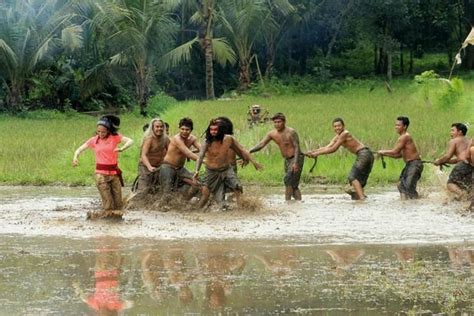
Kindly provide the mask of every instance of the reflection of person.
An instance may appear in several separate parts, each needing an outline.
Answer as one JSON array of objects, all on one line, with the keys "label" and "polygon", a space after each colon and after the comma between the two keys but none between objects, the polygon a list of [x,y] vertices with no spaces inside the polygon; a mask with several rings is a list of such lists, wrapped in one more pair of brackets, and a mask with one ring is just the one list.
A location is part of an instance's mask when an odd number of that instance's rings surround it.
[{"label": "reflection of person", "polygon": [[414,262],[414,252],[413,248],[409,247],[401,247],[403,248],[399,248],[395,249],[395,253],[397,257],[400,262]]},{"label": "reflection of person", "polygon": [[304,155],[301,153],[298,135],[294,129],[286,126],[286,116],[282,113],[276,113],[272,118],[274,124],[275,130],[270,131],[261,142],[251,149],[250,153],[256,152],[261,150],[272,140],[278,145],[281,153],[285,161],[285,174],[284,181],[286,190],[285,193],[285,198],[288,202],[292,197],[296,200],[302,200],[299,183],[304,162]]},{"label": "reflection of person", "polygon": [[307,156],[314,158],[320,155],[334,153],[340,146],[344,147],[357,156],[356,160],[353,165],[348,177],[349,182],[352,186],[354,191],[349,191],[353,199],[360,200],[366,199],[363,189],[365,186],[373,166],[374,158],[371,150],[350,134],[350,132],[345,129],[345,125],[342,118],[335,118],[333,121],[333,128],[336,135],[327,146],[315,150],[307,153]]},{"label": "reflection of person", "polygon": [[418,192],[416,191],[417,183],[421,177],[423,169],[423,164],[422,162],[416,146],[411,135],[407,132],[410,122],[408,117],[401,116],[397,118],[395,125],[396,132],[400,135],[393,149],[389,150],[380,150],[376,153],[380,155],[395,158],[403,158],[406,164],[401,173],[398,185],[398,189],[402,200],[419,198]]},{"label": "reflection of person", "polygon": [[364,255],[365,251],[362,249],[333,249],[329,250],[326,250],[326,252],[332,259],[336,264],[336,269],[348,269]]},{"label": "reflection of person", "polygon": [[168,147],[169,141],[168,137],[164,134],[164,123],[160,118],[156,118],[151,121],[149,126],[144,135],[141,148],[141,155],[139,165],[139,175],[137,187],[138,192],[149,191],[155,191],[158,189],[152,186],[158,182],[153,180],[158,177],[157,171],[158,172]]},{"label": "reflection of person", "polygon": [[224,253],[220,251],[217,253],[211,252],[204,256],[198,258],[198,261],[201,271],[207,280],[206,284],[205,295],[206,303],[209,308],[215,310],[221,309],[226,305],[227,299],[231,292],[233,276],[242,274],[246,264],[246,260],[244,256],[240,254]]},{"label": "reflection of person", "polygon": [[178,248],[174,248],[169,251],[167,255],[163,261],[163,265],[167,275],[169,281],[169,285],[177,290],[179,299],[182,304],[187,304],[194,300],[194,296],[190,286],[191,281],[195,278],[195,273],[187,266],[187,262],[182,249]]},{"label": "reflection of person", "polygon": [[454,194],[455,199],[460,199],[470,192],[472,177],[472,166],[468,160],[469,156],[469,149],[472,142],[465,137],[468,128],[462,123],[452,123],[450,133],[451,139],[448,144],[448,147],[445,154],[435,161],[434,164],[438,166],[447,163],[455,165],[450,174],[447,185],[447,189]]},{"label": "reflection of person", "polygon": [[[118,127],[120,124],[120,118],[110,115],[102,117],[97,123],[96,135],[88,140],[75,151],[73,161],[73,166],[78,166],[78,158],[81,153],[88,148],[91,148],[95,153],[96,166],[95,171],[96,184],[102,199],[102,205],[104,212],[98,213],[98,217],[118,216],[122,216],[121,210],[123,205],[122,198],[121,186],[123,186],[123,180],[121,175],[121,171],[118,167],[118,153],[125,150],[133,144],[132,140],[118,133]],[[121,142],[125,142],[122,147],[117,147]],[[93,217],[94,213],[89,213],[88,218]]]},{"label": "reflection of person", "polygon": [[216,120],[211,120],[206,132],[206,140],[201,149],[199,157],[196,163],[196,170],[193,178],[197,181],[201,165],[205,156],[206,173],[204,186],[206,187],[200,205],[202,208],[207,202],[207,192],[211,192],[221,208],[227,208],[224,204],[224,197],[226,189],[230,190],[235,193],[238,202],[242,191],[242,187],[232,165],[232,158],[236,157],[234,154],[230,160],[229,153],[236,153],[240,156],[244,158],[244,161],[251,161],[258,171],[261,167],[248,152],[246,152],[233,136],[224,133],[223,125]]},{"label": "reflection of person", "polygon": [[275,277],[280,278],[285,278],[289,276],[294,272],[296,268],[300,266],[301,262],[295,249],[289,248],[282,248],[277,250],[274,256],[272,252],[271,254],[260,254],[253,256],[257,259],[264,265],[266,269],[270,271]]},{"label": "reflection of person", "polygon": [[466,249],[459,247],[450,247],[449,246],[448,251],[449,258],[453,266],[453,267],[458,268],[462,267],[465,264],[474,267],[474,250],[470,249]]},{"label": "reflection of person", "polygon": [[78,284],[74,284],[75,289],[81,300],[100,315],[118,315],[118,312],[131,308],[133,306],[133,302],[122,297],[120,289],[120,281],[121,267],[123,259],[119,252],[119,249],[113,245],[99,248],[97,251],[94,275],[95,285],[94,293],[90,295],[83,293]]}]

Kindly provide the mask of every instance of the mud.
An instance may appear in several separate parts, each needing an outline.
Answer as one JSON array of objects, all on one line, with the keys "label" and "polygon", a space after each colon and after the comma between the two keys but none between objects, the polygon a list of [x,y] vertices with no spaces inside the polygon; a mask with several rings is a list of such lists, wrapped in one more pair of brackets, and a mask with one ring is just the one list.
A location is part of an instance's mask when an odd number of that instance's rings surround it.
[{"label": "mud", "polygon": [[396,191],[371,192],[367,202],[351,202],[349,195],[334,193],[309,195],[304,191],[304,202],[287,204],[280,195],[265,195],[263,199],[263,207],[253,212],[235,210],[230,212],[212,212],[205,213],[183,210],[171,210],[167,213],[144,209],[126,212],[122,221],[112,221],[104,220],[90,221],[86,220],[87,211],[95,210],[99,203],[96,190],[89,188],[52,188],[4,187],[0,191],[0,219],[3,234],[19,234],[31,236],[66,236],[72,238],[86,238],[111,235],[129,238],[141,237],[165,240],[188,239],[259,239],[304,240],[319,244],[337,244],[368,243],[372,244],[449,243],[474,241],[474,215],[462,211],[466,205],[458,202],[444,204],[445,193],[441,191],[425,192],[423,199],[412,201],[400,201]]}]

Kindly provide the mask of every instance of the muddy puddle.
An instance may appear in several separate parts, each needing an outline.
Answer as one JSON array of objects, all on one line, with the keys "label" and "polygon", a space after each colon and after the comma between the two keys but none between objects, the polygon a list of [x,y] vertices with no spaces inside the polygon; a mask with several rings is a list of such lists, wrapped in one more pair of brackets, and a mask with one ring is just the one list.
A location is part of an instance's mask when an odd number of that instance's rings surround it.
[{"label": "muddy puddle", "polygon": [[472,315],[474,311],[474,244],[427,245],[320,245],[304,242],[282,242],[273,240],[247,241],[161,241],[145,239],[126,239],[110,237],[101,237],[90,239],[68,239],[61,237],[34,237],[2,236],[0,247],[1,296],[0,305],[2,315],[96,315],[113,315],[117,313],[128,315],[275,315],[293,314],[306,315],[358,315],[455,313],[459,315]]},{"label": "muddy puddle", "polygon": [[286,204],[280,195],[262,194],[264,208],[253,212],[243,211],[201,213],[177,210],[164,213],[145,209],[127,212],[123,221],[86,221],[86,212],[97,208],[99,202],[94,188],[59,188],[0,187],[0,315],[301,315],[370,315],[393,314],[426,315],[437,314],[474,315],[474,216],[463,211],[463,203],[444,203],[444,193],[435,190],[424,193],[424,198],[418,201],[400,202],[396,191],[371,192],[367,203],[354,203],[346,195],[337,193],[305,194],[303,203]]}]

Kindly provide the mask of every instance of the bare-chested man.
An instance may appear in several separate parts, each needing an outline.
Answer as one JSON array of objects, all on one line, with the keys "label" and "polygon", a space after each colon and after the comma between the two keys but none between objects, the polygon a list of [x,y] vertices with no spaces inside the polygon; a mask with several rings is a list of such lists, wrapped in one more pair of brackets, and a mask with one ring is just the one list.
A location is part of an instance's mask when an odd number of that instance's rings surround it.
[{"label": "bare-chested man", "polygon": [[251,149],[250,153],[256,152],[262,149],[272,140],[278,145],[282,155],[285,160],[285,175],[284,180],[285,188],[285,198],[288,202],[293,196],[295,200],[301,200],[302,198],[299,187],[299,183],[304,162],[304,155],[301,153],[298,135],[294,129],[286,126],[286,116],[282,113],[277,113],[271,118],[274,124],[275,130],[270,131],[261,142]]},{"label": "bare-chested man", "polygon": [[[262,168],[245,149],[237,142],[233,136],[224,133],[224,126],[221,121],[214,119],[210,123],[206,132],[206,141],[203,145],[198,159],[196,163],[196,168],[194,176],[196,182],[201,165],[205,157],[206,173],[204,186],[208,189],[203,191],[203,196],[199,205],[202,207],[206,204],[209,193],[213,193],[214,197],[219,204],[221,208],[225,209],[227,205],[223,205],[225,188],[235,193],[238,201],[242,188],[232,165],[232,163],[235,159],[235,154],[241,156],[245,162],[251,161],[257,170]],[[233,155],[228,154],[233,152]]]},{"label": "bare-chested man", "polygon": [[400,135],[393,149],[389,150],[380,150],[377,152],[379,155],[394,158],[403,158],[406,164],[400,176],[398,188],[402,200],[411,199],[417,199],[419,196],[416,190],[417,183],[421,176],[423,169],[423,164],[422,162],[416,146],[410,134],[407,132],[410,122],[408,117],[401,116],[396,119],[395,127],[396,132]]},{"label": "bare-chested man", "polygon": [[348,193],[356,200],[362,200],[366,199],[363,189],[365,186],[373,166],[374,157],[370,149],[363,144],[350,134],[350,132],[345,129],[345,125],[342,118],[335,118],[332,123],[334,131],[336,135],[327,146],[315,150],[307,153],[307,156],[314,158],[320,155],[334,153],[340,146],[344,147],[357,156],[355,163],[353,165],[348,177],[349,182],[352,186],[355,192],[349,190]]},{"label": "bare-chested man", "polygon": [[450,133],[451,139],[448,144],[448,148],[443,156],[442,156],[433,163],[438,166],[445,163],[456,164],[449,176],[447,185],[447,189],[454,194],[455,199],[460,199],[466,196],[466,194],[470,192],[472,177],[472,167],[469,160],[469,151],[471,144],[471,140],[467,139],[465,136],[467,132],[467,126],[461,123],[452,123]]},{"label": "bare-chested man", "polygon": [[149,126],[145,132],[144,137],[142,142],[139,166],[139,175],[137,187],[137,191],[141,192],[158,189],[151,186],[157,184],[154,180],[159,174],[159,169],[166,154],[169,143],[169,139],[164,131],[165,127],[164,123],[160,118],[155,118],[150,122]]},{"label": "bare-chested man", "polygon": [[186,159],[197,160],[198,156],[189,149],[193,145],[196,149],[200,150],[201,147],[196,137],[191,134],[193,127],[193,121],[189,118],[182,118],[179,123],[179,133],[170,138],[168,149],[160,169],[160,182],[164,193],[167,194],[171,191],[176,189],[185,183],[192,184],[193,174],[187,170],[184,166]]}]

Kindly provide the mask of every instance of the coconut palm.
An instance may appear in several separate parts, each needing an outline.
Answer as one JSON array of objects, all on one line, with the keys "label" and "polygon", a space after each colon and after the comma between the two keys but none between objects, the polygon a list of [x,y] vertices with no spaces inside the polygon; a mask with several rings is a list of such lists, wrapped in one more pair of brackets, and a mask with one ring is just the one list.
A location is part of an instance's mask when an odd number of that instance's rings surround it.
[{"label": "coconut palm", "polygon": [[193,12],[189,20],[190,24],[197,28],[193,31],[196,33],[195,37],[179,46],[168,53],[163,60],[165,65],[172,67],[179,65],[181,62],[190,60],[191,50],[195,47],[199,47],[204,54],[205,66],[206,99],[215,99],[214,80],[214,59],[223,66],[228,63],[234,64],[236,60],[235,54],[225,38],[215,38],[214,36],[216,25],[219,19],[218,3],[222,0],[202,0],[200,1],[190,0],[182,2],[185,7]]},{"label": "coconut palm", "polygon": [[70,5],[69,1],[51,0],[18,0],[16,1],[5,1],[0,7],[0,76],[3,81],[7,96],[6,105],[11,111],[19,111],[22,107],[21,103],[27,81],[33,72],[43,60],[53,57],[56,48],[63,46],[72,50],[81,45],[81,31],[80,27],[71,23],[74,14],[66,12]]}]

